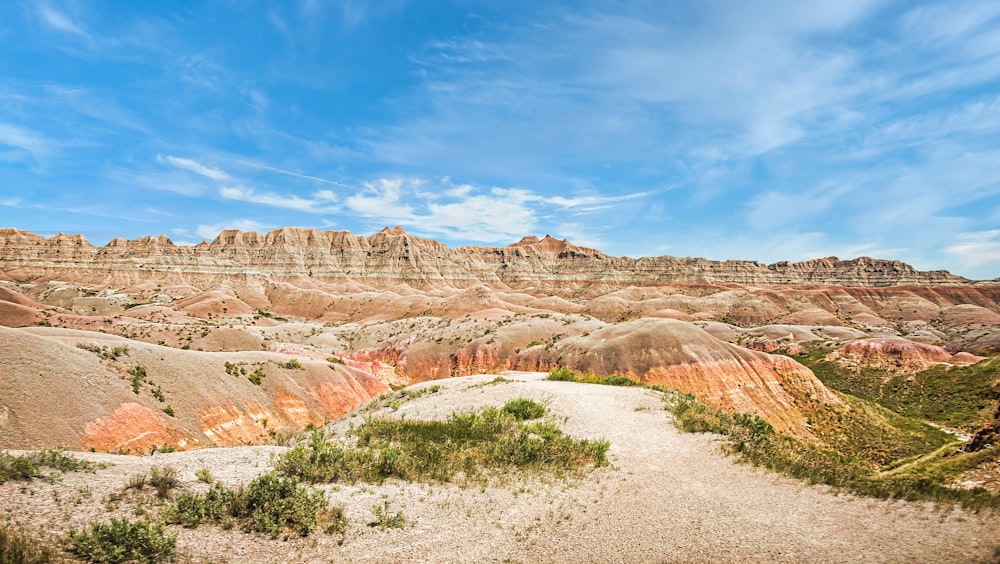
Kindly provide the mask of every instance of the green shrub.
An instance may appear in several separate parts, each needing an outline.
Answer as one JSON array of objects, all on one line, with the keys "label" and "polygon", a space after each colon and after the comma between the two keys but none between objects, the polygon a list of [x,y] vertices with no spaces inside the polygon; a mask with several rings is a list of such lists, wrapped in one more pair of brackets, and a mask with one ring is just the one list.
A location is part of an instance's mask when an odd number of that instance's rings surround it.
[{"label": "green shrub", "polygon": [[252,373],[248,375],[248,380],[257,385],[261,385],[262,380],[265,376],[263,369],[261,367],[257,367]]},{"label": "green shrub", "polygon": [[195,474],[196,478],[200,481],[207,484],[211,484],[215,481],[210,471],[207,467],[203,467],[196,471]]},{"label": "green shrub", "polygon": [[506,403],[502,409],[502,411],[511,415],[519,421],[535,419],[542,417],[547,411],[545,406],[532,400],[525,398],[517,398]]},{"label": "green shrub", "polygon": [[246,485],[233,489],[225,488],[217,483],[205,494],[184,493],[178,496],[173,505],[166,513],[169,522],[182,524],[187,527],[195,527],[203,523],[215,523],[227,527],[238,525],[245,531],[270,534],[275,537],[289,530],[306,537],[315,527],[322,527],[327,533],[342,532],[346,529],[346,520],[341,509],[328,509],[326,497],[322,491],[314,490],[300,484],[296,477],[280,477],[268,472]]},{"label": "green shrub", "polygon": [[112,518],[110,523],[91,522],[88,529],[80,532],[71,527],[66,535],[65,540],[71,552],[91,562],[114,563],[131,561],[154,562],[163,560],[173,555],[176,549],[176,536],[166,535],[163,523],[151,523],[145,520],[130,522],[126,519],[118,519]]},{"label": "green shrub", "polygon": [[296,369],[303,370],[305,369],[301,364],[298,359],[293,358],[284,363],[280,364],[281,367],[287,369]]},{"label": "green shrub", "polygon": [[640,385],[640,383],[630,378],[622,376],[611,376],[604,379],[603,384],[607,385],[616,386],[636,386]]},{"label": "green shrub", "polygon": [[162,409],[163,413],[171,417],[176,417],[175,412],[171,405],[168,404],[165,408]]},{"label": "green shrub", "polygon": [[549,372],[545,380],[558,381],[562,381],[577,382],[577,375],[575,371],[566,367],[560,367]]},{"label": "green shrub", "polygon": [[146,381],[147,376],[146,369],[141,365],[137,365],[128,370],[128,372],[131,377],[131,383],[132,389],[135,394],[139,394],[141,385]]}]

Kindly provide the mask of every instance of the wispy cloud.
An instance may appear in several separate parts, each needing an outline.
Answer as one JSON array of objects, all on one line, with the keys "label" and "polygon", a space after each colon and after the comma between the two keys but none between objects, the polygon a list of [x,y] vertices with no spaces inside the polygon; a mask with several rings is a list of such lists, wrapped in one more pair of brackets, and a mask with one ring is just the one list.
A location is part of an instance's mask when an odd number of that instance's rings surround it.
[{"label": "wispy cloud", "polygon": [[47,4],[42,3],[37,5],[37,12],[42,22],[51,28],[64,33],[78,36],[89,41],[91,40],[90,35],[79,25],[62,12],[54,8]]},{"label": "wispy cloud", "polygon": [[320,177],[300,173],[276,167],[262,163],[243,159],[239,159],[235,162],[251,167],[298,178],[354,190],[356,188],[350,185]]},{"label": "wispy cloud", "polygon": [[268,226],[258,221],[249,219],[232,219],[232,220],[211,224],[206,224],[198,225],[195,229],[191,230],[180,228],[172,230],[171,233],[182,237],[190,237],[193,235],[206,240],[212,240],[216,237],[224,230],[230,229],[242,231],[254,231],[258,232],[266,230]]},{"label": "wispy cloud", "polygon": [[[582,213],[592,211],[594,206],[606,207],[641,198],[646,194],[630,194],[612,197],[590,196],[573,198],[544,196],[526,189],[496,187],[484,189],[468,184],[454,184],[447,178],[437,181],[415,178],[385,178],[363,184],[365,189],[344,200],[344,208],[355,214],[383,224],[401,224],[418,234],[468,241],[492,243],[511,242],[538,229],[541,217],[568,210],[576,209]],[[576,226],[567,224],[565,234],[585,232]],[[594,234],[584,237],[589,241],[596,241]]]},{"label": "wispy cloud", "polygon": [[204,165],[196,161],[190,159],[178,157],[157,155],[157,161],[163,163],[182,169],[190,171],[210,179],[222,182],[231,180],[231,176],[222,170]]},{"label": "wispy cloud", "polygon": [[313,193],[311,198],[304,198],[299,196],[273,193],[269,192],[258,192],[253,189],[239,186],[227,186],[219,189],[219,195],[226,199],[280,208],[290,209],[310,213],[335,213],[338,209],[334,204],[337,198],[335,194],[328,190],[322,190]]},{"label": "wispy cloud", "polygon": [[6,123],[0,123],[0,144],[18,149],[26,153],[35,159],[39,159],[49,154],[54,146],[53,142],[45,137],[41,134],[28,128]]},{"label": "wispy cloud", "polygon": [[992,267],[1000,263],[1000,230],[993,230],[959,234],[955,243],[946,247],[944,251],[953,256],[964,265],[967,271],[978,277],[991,277],[996,276],[996,270]]}]

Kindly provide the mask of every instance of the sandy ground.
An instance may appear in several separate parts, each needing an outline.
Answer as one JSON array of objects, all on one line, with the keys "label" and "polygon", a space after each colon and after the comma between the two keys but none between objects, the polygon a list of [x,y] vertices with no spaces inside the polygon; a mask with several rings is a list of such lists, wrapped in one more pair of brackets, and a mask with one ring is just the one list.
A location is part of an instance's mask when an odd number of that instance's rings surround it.
[{"label": "sandy ground", "polygon": [[[570,479],[509,477],[505,483],[489,487],[389,482],[383,485],[326,485],[331,503],[342,505],[351,524],[345,541],[319,533],[304,539],[279,540],[205,526],[191,531],[174,526],[180,551],[197,562],[402,562],[407,561],[627,562],[988,562],[996,559],[1000,540],[1000,514],[970,514],[957,508],[856,498],[741,465],[720,453],[713,435],[683,434],[675,429],[658,396],[648,390],[545,381],[542,374],[503,373],[512,382],[488,384],[496,375],[439,380],[442,391],[409,400],[389,414],[411,418],[442,417],[457,410],[501,404],[518,396],[545,401],[568,433],[579,438],[608,438],[613,465]],[[155,465],[177,467],[185,489],[202,489],[193,472],[206,466],[219,481],[232,486],[267,471],[272,456],[282,447],[241,447],[135,457],[82,453],[82,457],[112,464],[93,473],[69,473],[56,482],[8,483],[0,487],[0,520],[29,524],[32,529],[54,535],[92,519],[156,511],[150,500],[134,505],[123,499],[109,513],[104,500],[129,478]],[[374,519],[371,507],[386,500],[408,518],[404,529],[381,530],[367,525]],[[351,419],[336,423],[335,428],[344,432]]]}]

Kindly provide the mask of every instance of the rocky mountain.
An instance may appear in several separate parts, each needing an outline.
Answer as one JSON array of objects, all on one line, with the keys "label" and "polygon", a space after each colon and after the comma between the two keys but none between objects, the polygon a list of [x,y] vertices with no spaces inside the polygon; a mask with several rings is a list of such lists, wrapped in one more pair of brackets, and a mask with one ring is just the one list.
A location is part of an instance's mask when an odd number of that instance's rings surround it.
[{"label": "rocky mountain", "polygon": [[288,279],[308,278],[323,281],[352,281],[378,286],[402,281],[417,287],[488,285],[500,287],[561,286],[568,284],[660,284],[664,283],[809,284],[857,287],[967,285],[973,282],[945,271],[919,271],[903,262],[862,257],[847,261],[832,257],[795,263],[780,262],[769,265],[745,260],[712,261],[700,258],[654,257],[640,258],[616,257],[547,236],[541,239],[530,236],[506,247],[448,247],[436,241],[415,237],[396,227],[365,237],[345,231],[324,231],[284,228],[264,234],[225,230],[213,241],[191,246],[176,246],[164,235],[133,240],[115,239],[103,247],[92,246],[82,235],[58,235],[48,238],[11,228],[0,229],[0,270],[12,279],[51,278],[120,286],[154,278],[167,283],[200,283],[221,277],[242,277],[258,274]]}]

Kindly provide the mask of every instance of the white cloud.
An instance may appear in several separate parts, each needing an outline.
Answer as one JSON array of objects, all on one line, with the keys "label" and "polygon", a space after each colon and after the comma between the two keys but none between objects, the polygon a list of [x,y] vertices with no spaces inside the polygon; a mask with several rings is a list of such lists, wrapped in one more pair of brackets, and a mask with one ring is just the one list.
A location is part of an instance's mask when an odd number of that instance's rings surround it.
[{"label": "white cloud", "polygon": [[331,204],[335,201],[335,196],[330,190],[323,190],[314,193],[312,198],[304,198],[293,195],[284,195],[267,192],[259,193],[250,188],[234,186],[220,188],[219,193],[223,198],[233,200],[312,213],[331,213],[337,211],[336,207]]},{"label": "white cloud", "polygon": [[997,266],[1000,262],[1000,230],[989,230],[979,232],[963,233],[957,236],[955,242],[944,249],[945,253],[951,255],[961,263],[969,275],[978,278],[991,278],[1000,276],[997,270]]},{"label": "white cloud", "polygon": [[157,155],[157,161],[168,164],[174,167],[190,171],[213,180],[221,182],[231,180],[231,176],[222,170],[204,165],[196,161],[189,159],[171,156],[165,156]]},{"label": "white cloud", "polygon": [[10,124],[0,123],[0,145],[4,145],[20,149],[30,154],[36,158],[43,157],[51,151],[52,143],[40,134],[27,128],[22,127]]},{"label": "white cloud", "polygon": [[[547,215],[568,210],[586,212],[642,197],[644,193],[611,197],[593,196],[567,197],[563,196],[549,197],[521,188],[501,188],[481,189],[469,184],[454,184],[446,177],[437,183],[417,178],[384,178],[364,184],[364,190],[344,200],[345,208],[357,215],[382,224],[400,224],[421,235],[487,243],[512,242],[535,230],[542,214]],[[571,225],[567,225],[565,233],[580,233]],[[591,235],[585,238],[589,242],[599,241]]]},{"label": "white cloud", "polygon": [[380,179],[370,183],[363,183],[364,190],[346,199],[344,203],[347,208],[354,212],[370,217],[382,217],[389,221],[409,222],[415,219],[412,208],[401,201],[404,183],[411,187],[415,186],[414,181],[397,178],[391,179]]},{"label": "white cloud", "polygon": [[58,31],[75,35],[88,39],[90,38],[84,29],[75,23],[63,13],[45,4],[41,4],[37,7],[39,16],[44,23],[50,27]]},{"label": "white cloud", "polygon": [[243,231],[262,231],[268,228],[266,225],[254,220],[246,219],[235,219],[224,222],[206,225],[200,225],[192,231],[187,229],[180,228],[172,230],[172,234],[184,237],[188,237],[195,235],[206,240],[212,240],[220,234],[223,230],[232,229]]}]

